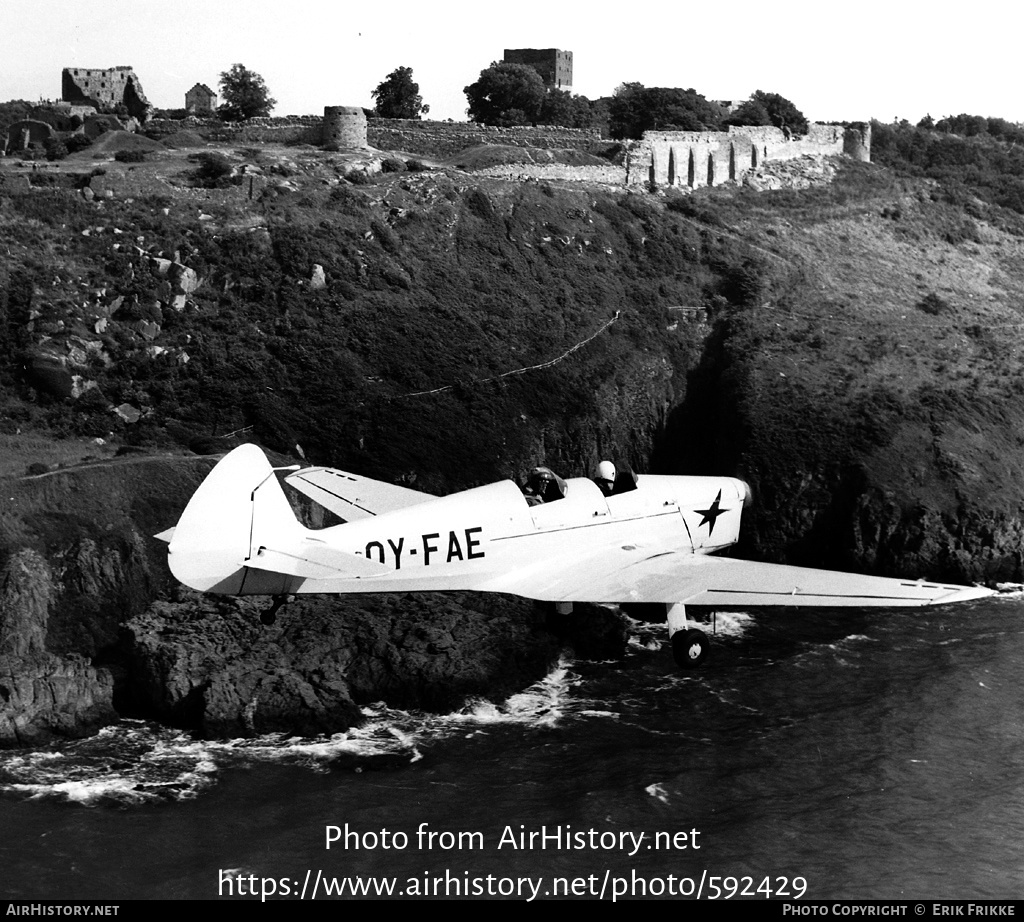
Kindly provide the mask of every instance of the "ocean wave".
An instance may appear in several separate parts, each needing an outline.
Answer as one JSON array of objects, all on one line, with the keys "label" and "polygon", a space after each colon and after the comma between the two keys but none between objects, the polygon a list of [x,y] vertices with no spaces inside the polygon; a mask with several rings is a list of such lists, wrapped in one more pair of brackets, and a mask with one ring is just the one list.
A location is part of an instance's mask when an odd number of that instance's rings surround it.
[{"label": "ocean wave", "polygon": [[213,784],[217,766],[204,744],[194,741],[184,733],[136,721],[126,721],[106,728],[94,737],[35,750],[6,754],[0,760],[0,791],[26,796],[31,799],[51,797],[89,806],[105,803],[134,804],[166,800],[180,800],[194,797]]}]

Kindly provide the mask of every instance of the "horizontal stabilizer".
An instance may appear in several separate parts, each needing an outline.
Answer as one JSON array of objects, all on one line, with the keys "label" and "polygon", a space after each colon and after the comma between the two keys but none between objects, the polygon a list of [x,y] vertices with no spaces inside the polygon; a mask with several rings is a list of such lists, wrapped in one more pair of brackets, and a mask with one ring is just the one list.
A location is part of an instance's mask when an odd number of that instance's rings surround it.
[{"label": "horizontal stabilizer", "polygon": [[173,539],[175,527],[173,526],[153,536],[154,538],[169,544]]},{"label": "horizontal stabilizer", "polygon": [[303,469],[285,478],[288,484],[347,522],[362,520],[436,499],[435,496],[407,488],[374,480],[327,467],[314,467]]}]

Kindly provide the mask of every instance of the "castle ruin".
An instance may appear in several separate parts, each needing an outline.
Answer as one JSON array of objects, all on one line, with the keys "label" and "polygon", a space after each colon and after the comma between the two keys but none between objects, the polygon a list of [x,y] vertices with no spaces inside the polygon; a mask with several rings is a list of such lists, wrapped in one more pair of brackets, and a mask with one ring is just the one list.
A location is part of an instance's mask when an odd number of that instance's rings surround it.
[{"label": "castle ruin", "polygon": [[126,65],[104,69],[92,69],[69,67],[62,70],[62,101],[79,106],[86,105],[93,106],[98,112],[110,112],[123,105],[129,116],[144,122],[150,115],[152,108],[142,89],[141,84],[132,67]]}]

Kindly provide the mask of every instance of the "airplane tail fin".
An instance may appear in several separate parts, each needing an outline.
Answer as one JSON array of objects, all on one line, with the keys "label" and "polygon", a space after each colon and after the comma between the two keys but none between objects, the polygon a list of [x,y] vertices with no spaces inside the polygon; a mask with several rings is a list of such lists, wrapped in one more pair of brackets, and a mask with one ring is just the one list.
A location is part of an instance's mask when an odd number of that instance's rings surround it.
[{"label": "airplane tail fin", "polygon": [[[250,557],[256,532],[277,529],[279,539],[294,539],[303,530],[288,505],[267,458],[257,446],[246,444],[234,449],[218,463],[191,498],[174,529],[169,546],[169,568],[179,581],[197,590],[240,595],[247,577],[245,562]],[[281,586],[281,593],[289,592],[287,586]]]},{"label": "airplane tail fin", "polygon": [[325,540],[298,522],[264,453],[257,446],[246,444],[232,450],[215,467],[193,495],[170,536],[168,561],[171,571],[180,582],[200,591],[237,595],[250,594],[286,595],[294,592],[307,580],[374,575],[385,568],[376,562],[331,548]]}]

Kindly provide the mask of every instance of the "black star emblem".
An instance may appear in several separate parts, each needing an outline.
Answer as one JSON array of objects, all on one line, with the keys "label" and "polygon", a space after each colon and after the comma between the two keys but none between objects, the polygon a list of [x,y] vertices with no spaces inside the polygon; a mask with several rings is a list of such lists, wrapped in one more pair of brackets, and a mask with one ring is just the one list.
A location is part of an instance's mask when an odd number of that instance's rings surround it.
[{"label": "black star emblem", "polygon": [[705,524],[709,525],[709,536],[713,533],[714,527],[718,516],[726,513],[731,510],[720,508],[721,494],[720,489],[710,508],[702,510],[698,509],[694,511],[704,516],[698,526],[699,527]]}]

